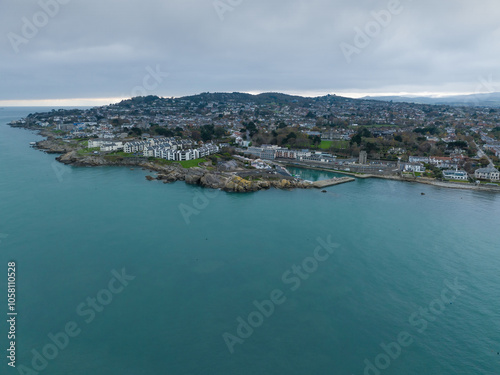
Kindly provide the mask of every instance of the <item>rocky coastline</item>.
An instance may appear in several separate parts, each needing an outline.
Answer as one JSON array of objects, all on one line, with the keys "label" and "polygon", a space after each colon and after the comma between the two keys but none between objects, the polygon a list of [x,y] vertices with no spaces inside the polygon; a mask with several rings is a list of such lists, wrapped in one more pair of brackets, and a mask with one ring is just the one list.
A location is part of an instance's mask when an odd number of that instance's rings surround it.
[{"label": "rocky coastline", "polygon": [[115,166],[128,167],[134,167],[156,172],[156,176],[146,176],[147,181],[157,180],[166,184],[178,181],[183,181],[188,184],[237,193],[255,192],[272,188],[281,189],[307,189],[315,187],[310,183],[292,177],[280,175],[275,172],[251,170],[246,169],[239,161],[232,170],[218,171],[208,162],[197,167],[183,168],[178,162],[165,165],[151,160],[145,157],[110,157],[98,154],[80,154],[77,147],[69,143],[63,142],[42,131],[41,135],[46,136],[47,139],[37,142],[35,148],[51,154],[61,154],[55,159],[64,164],[79,167]]},{"label": "rocky coastline", "polygon": [[[198,185],[203,187],[238,193],[253,192],[272,188],[281,189],[307,189],[314,188],[314,184],[292,177],[279,175],[272,172],[250,171],[246,169],[238,161],[238,166],[232,170],[218,171],[208,165],[202,165],[191,168],[184,168],[178,163],[163,165],[144,157],[117,157],[109,158],[104,155],[94,155],[78,154],[78,148],[72,144],[53,137],[52,132],[42,129],[39,134],[48,138],[37,142],[35,148],[50,154],[61,154],[55,159],[63,164],[84,167],[109,166],[136,167],[155,172],[157,176],[145,176],[149,181],[158,180],[166,184],[181,181],[191,185]],[[441,181],[425,178],[405,178],[397,175],[387,176],[367,174],[363,175],[313,166],[290,164],[292,166],[334,172],[364,179],[369,178],[385,179],[425,184],[444,188],[461,189],[493,192],[500,193],[500,187]]]}]

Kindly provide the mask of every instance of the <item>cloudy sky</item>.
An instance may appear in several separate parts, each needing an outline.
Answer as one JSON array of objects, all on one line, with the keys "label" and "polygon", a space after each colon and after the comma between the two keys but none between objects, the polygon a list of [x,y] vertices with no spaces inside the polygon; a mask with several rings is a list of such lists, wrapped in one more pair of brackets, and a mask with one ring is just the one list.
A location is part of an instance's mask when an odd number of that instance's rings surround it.
[{"label": "cloudy sky", "polygon": [[3,0],[0,5],[0,105],[25,104],[102,104],[137,95],[179,96],[204,92],[257,92],[275,91],[312,96],[333,93],[354,96],[377,93],[466,93],[500,91],[500,7],[497,0],[385,0],[39,0]]}]

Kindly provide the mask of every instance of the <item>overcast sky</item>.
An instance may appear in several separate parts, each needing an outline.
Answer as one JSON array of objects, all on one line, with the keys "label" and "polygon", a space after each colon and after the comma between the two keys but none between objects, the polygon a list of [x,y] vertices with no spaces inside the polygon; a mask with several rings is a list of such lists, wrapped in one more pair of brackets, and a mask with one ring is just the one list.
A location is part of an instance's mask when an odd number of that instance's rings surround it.
[{"label": "overcast sky", "polygon": [[[53,99],[99,98],[104,103],[134,95],[151,94],[170,97],[205,92],[257,92],[275,91],[312,96],[332,93],[356,96],[374,93],[466,93],[500,91],[500,7],[497,0],[390,0],[121,0],[3,0],[0,4],[0,105],[35,103],[23,100],[51,99],[48,103],[66,104]],[[71,103],[87,104],[80,100]]]}]

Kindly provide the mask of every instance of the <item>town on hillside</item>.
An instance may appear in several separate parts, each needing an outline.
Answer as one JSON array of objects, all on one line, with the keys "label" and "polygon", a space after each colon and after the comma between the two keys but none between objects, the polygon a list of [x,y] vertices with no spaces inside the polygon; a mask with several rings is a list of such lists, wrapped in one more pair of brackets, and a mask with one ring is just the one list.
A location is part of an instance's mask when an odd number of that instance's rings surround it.
[{"label": "town on hillside", "polygon": [[197,95],[179,98],[162,98],[155,96],[137,97],[107,106],[84,109],[68,109],[32,114],[23,119],[13,122],[13,126],[43,129],[43,133],[60,143],[78,144],[80,155],[93,154],[124,157],[141,157],[196,165],[197,161],[211,160],[216,164],[223,159],[233,158],[246,164],[248,168],[264,169],[271,168],[270,162],[279,162],[290,165],[324,168],[358,174],[444,180],[466,183],[496,185],[500,180],[500,108],[490,107],[413,104],[346,98],[334,95],[310,98],[274,93],[255,95],[239,93],[205,93]]}]

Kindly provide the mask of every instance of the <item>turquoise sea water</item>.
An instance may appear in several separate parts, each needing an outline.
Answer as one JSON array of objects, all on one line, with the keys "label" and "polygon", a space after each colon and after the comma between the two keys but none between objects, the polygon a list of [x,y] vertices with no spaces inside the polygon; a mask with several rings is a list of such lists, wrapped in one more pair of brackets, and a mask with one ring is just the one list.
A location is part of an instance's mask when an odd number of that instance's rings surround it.
[{"label": "turquoise sea water", "polygon": [[[28,147],[29,142],[41,139],[37,134],[5,125],[35,109],[0,109],[0,289],[2,311],[7,311],[7,261],[17,262],[17,369],[8,368],[5,354],[0,362],[2,374],[31,373],[19,371],[21,366],[44,368],[33,373],[56,375],[217,374],[398,374],[461,375],[500,373],[500,248],[499,244],[500,200],[498,195],[379,180],[362,180],[329,188],[325,194],[317,190],[265,191],[246,195],[218,193],[179,183],[168,185],[144,180],[148,171],[126,168],[73,168],[54,163],[54,157]],[[223,339],[224,332],[236,336],[239,316],[247,322],[250,313],[257,327],[234,345],[232,355]],[[269,300],[273,289],[285,294],[269,317],[251,313],[257,310],[254,301]],[[319,238],[338,244],[327,260],[312,262]],[[124,267],[127,274],[135,277],[118,294],[109,292],[109,283]],[[74,336],[59,342],[63,349],[52,348],[49,335],[64,331],[69,321]],[[2,319],[0,343],[4,354],[8,346],[6,318]],[[296,291],[298,276],[292,274],[294,265],[306,267]],[[297,170],[306,179],[318,178],[316,172]],[[193,214],[185,219],[180,210],[190,206]],[[96,308],[88,306],[87,298],[98,298]],[[35,353],[43,353],[51,358],[44,363]],[[460,288],[454,292],[446,285],[457,282]],[[406,346],[393,346],[398,337]],[[389,347],[387,355],[381,344]]]}]

